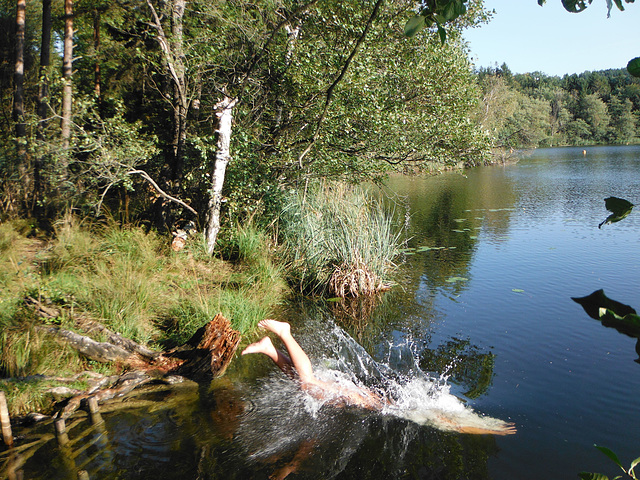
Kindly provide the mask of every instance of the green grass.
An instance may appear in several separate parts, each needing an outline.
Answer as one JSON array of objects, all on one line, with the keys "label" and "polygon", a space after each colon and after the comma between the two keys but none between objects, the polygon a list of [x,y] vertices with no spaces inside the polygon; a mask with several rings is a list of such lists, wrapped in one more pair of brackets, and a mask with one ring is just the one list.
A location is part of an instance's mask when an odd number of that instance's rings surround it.
[{"label": "green grass", "polygon": [[[76,329],[75,319],[82,316],[101,322],[110,329],[158,351],[183,343],[219,312],[231,321],[233,327],[244,334],[255,329],[257,322],[270,314],[286,292],[281,269],[272,261],[273,251],[268,236],[250,225],[242,226],[230,235],[238,254],[232,263],[207,255],[203,239],[192,237],[183,251],[175,252],[170,249],[170,239],[134,226],[123,227],[113,224],[95,225],[67,216],[56,225],[54,238],[47,244],[28,239],[11,223],[0,224],[0,370],[3,377],[24,377],[32,375],[70,375],[86,369],[114,373],[113,367],[98,365],[59,345],[35,328],[45,322],[23,303],[28,295],[61,311],[60,317],[47,321],[69,329]],[[13,388],[16,398],[8,391],[12,413],[21,412],[30,405],[39,405],[42,399],[25,400],[28,391],[37,396],[38,389],[30,388],[24,390]]]}]

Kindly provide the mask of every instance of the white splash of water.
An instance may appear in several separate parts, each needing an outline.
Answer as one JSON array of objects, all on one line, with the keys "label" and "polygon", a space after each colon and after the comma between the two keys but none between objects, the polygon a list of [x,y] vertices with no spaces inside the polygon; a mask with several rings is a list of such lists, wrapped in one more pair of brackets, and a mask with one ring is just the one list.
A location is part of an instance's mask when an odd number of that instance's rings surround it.
[{"label": "white splash of water", "polygon": [[[342,387],[373,391],[389,400],[389,405],[382,408],[382,413],[425,425],[448,431],[462,431],[468,428],[499,432],[509,425],[504,421],[477,413],[451,392],[451,387],[448,381],[448,368],[437,379],[422,371],[418,364],[419,356],[410,338],[400,345],[390,345],[385,363],[375,361],[357,342],[338,326],[334,326],[329,335],[324,331],[322,343],[331,351],[319,365],[314,366],[317,376],[323,380],[336,382]],[[306,404],[310,412],[321,408],[326,402],[310,398]]]}]

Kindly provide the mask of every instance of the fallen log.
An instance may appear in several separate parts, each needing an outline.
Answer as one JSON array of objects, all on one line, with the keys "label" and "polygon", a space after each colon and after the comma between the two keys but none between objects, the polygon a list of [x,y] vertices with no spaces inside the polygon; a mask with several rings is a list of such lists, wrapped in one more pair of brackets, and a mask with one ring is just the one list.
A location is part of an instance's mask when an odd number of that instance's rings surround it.
[{"label": "fallen log", "polygon": [[90,359],[104,363],[111,362],[122,362],[127,360],[131,355],[131,353],[119,346],[106,342],[98,342],[86,336],[55,326],[38,326],[36,329],[54,336],[56,340],[75,349],[83,355]]},{"label": "fallen log", "polygon": [[100,403],[126,394],[138,387],[153,381],[173,383],[176,376],[190,379],[199,383],[209,381],[224,374],[236,351],[242,336],[231,327],[230,323],[222,314],[217,314],[212,320],[202,327],[184,344],[166,352],[156,352],[114,333],[96,322],[85,319],[76,322],[90,332],[99,332],[107,338],[110,342],[98,342],[86,336],[55,326],[39,326],[37,329],[53,336],[58,341],[75,349],[88,358],[105,363],[112,362],[121,364],[128,372],[122,376],[109,388],[93,389],[75,396],[60,404],[56,417],[67,418],[91,396]]}]

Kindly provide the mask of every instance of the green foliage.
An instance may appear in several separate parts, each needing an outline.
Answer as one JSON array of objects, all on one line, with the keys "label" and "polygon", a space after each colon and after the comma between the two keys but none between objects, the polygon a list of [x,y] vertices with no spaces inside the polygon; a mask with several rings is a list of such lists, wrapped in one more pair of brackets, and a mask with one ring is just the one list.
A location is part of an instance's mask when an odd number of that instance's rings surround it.
[{"label": "green foliage", "polygon": [[635,77],[640,77],[640,57],[636,57],[628,62],[627,69],[630,74]]},{"label": "green foliage", "polygon": [[546,146],[600,144],[627,144],[637,142],[640,136],[637,116],[640,111],[640,81],[621,69],[598,72],[588,72],[578,75],[566,75],[562,78],[548,76],[539,72],[513,75],[504,66],[494,69],[483,69],[478,72],[478,79],[484,93],[478,116],[479,121],[494,139],[495,145],[516,148]]},{"label": "green foliage", "polygon": [[[35,53],[39,48],[41,21],[39,4],[27,4],[29,58],[26,74],[29,162],[25,163],[16,154],[10,133],[0,141],[0,208],[5,212],[33,211],[40,217],[51,217],[70,205],[86,213],[98,211],[106,204],[116,215],[169,226],[181,214],[175,204],[162,203],[134,171],[142,168],[164,190],[200,211],[199,223],[204,223],[217,143],[215,107],[222,91],[240,100],[235,112],[223,216],[223,225],[237,224],[262,207],[268,223],[280,206],[282,188],[300,184],[308,179],[328,176],[356,181],[382,177],[392,168],[411,170],[428,168],[432,165],[475,164],[486,161],[485,139],[468,117],[477,95],[463,48],[458,42],[458,30],[486,19],[481,0],[457,0],[426,2],[421,15],[431,16],[447,28],[448,45],[438,50],[438,34],[430,31],[409,42],[402,33],[404,5],[384,3],[372,18],[372,6],[358,1],[319,2],[304,11],[296,1],[276,0],[260,4],[235,1],[214,3],[197,0],[189,3],[181,22],[183,37],[172,37],[170,2],[151,2],[161,19],[171,54],[164,55],[148,4],[76,4],[75,21],[73,137],[70,150],[62,149],[58,122],[40,123],[35,107],[40,73]],[[59,52],[54,49],[50,68],[44,73],[49,82],[49,114],[60,115],[62,87]],[[175,78],[168,73],[167,57],[177,76],[184,74],[182,92],[187,112],[176,111]],[[54,4],[54,39],[62,35],[60,4]],[[13,4],[3,1],[0,20],[11,26]],[[370,30],[357,52],[353,49],[371,18]],[[99,45],[94,42],[94,12],[101,26]],[[3,98],[11,98],[12,84],[0,82]],[[96,67],[100,67],[100,97],[95,96]],[[176,138],[176,124],[183,121],[184,140]],[[5,121],[4,133],[13,131],[13,125]],[[348,69],[344,61],[356,53]],[[299,159],[309,147],[305,163]],[[352,138],[340,134],[348,128]],[[320,124],[316,134],[310,126]]]},{"label": "green foliage", "polygon": [[448,0],[442,1],[432,0],[428,0],[421,3],[419,14],[411,18],[406,24],[404,29],[405,35],[410,37],[414,36],[420,31],[425,28],[429,28],[435,24],[442,44],[445,43],[447,35],[445,28],[446,24],[454,21],[465,14],[467,10],[466,0]]},{"label": "green foliage", "polygon": [[[640,462],[640,457],[632,461],[629,468],[625,469],[616,454],[611,450],[609,448],[595,445],[595,447],[610,459],[630,478],[634,480],[639,480],[635,472],[635,468]],[[598,473],[580,472],[578,476],[583,480],[609,480],[609,477]],[[617,476],[612,478],[614,480],[624,478],[621,476]]]},{"label": "green foliage", "polygon": [[384,210],[383,206],[360,189],[351,188],[343,185],[323,185],[306,194],[293,191],[283,213],[281,221],[285,235],[286,257],[290,264],[290,271],[300,290],[318,294],[328,292],[332,276],[337,269],[347,270],[352,267],[370,272],[384,284],[390,281],[389,277],[395,266],[393,262],[399,253],[400,233],[395,231],[391,218]]}]

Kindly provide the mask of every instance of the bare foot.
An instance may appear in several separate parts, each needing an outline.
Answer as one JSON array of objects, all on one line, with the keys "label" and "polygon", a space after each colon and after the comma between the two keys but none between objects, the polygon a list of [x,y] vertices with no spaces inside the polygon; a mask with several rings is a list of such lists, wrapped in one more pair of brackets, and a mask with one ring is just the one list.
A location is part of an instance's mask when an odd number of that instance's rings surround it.
[{"label": "bare foot", "polygon": [[271,319],[264,319],[258,323],[258,326],[263,328],[274,333],[280,337],[290,334],[290,326],[287,322],[282,322]]},{"label": "bare foot", "polygon": [[262,353],[268,356],[273,357],[277,355],[277,352],[271,341],[270,337],[265,337],[257,342],[253,343],[249,345],[242,351],[242,355],[256,353]]}]

